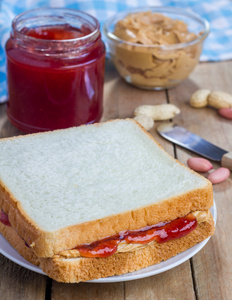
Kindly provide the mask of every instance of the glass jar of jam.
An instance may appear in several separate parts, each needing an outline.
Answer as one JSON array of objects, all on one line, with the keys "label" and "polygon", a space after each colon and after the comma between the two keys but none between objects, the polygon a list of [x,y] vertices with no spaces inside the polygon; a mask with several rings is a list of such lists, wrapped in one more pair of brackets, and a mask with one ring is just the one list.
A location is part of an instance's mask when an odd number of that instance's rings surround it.
[{"label": "glass jar of jam", "polygon": [[98,21],[93,17],[83,12],[75,10],[59,8],[41,8],[26,12],[13,19],[11,36],[6,44],[9,99],[7,103],[7,114],[12,124],[21,130],[28,133],[58,129],[98,122],[101,118],[103,107],[103,93],[104,73],[105,47],[102,41]]}]

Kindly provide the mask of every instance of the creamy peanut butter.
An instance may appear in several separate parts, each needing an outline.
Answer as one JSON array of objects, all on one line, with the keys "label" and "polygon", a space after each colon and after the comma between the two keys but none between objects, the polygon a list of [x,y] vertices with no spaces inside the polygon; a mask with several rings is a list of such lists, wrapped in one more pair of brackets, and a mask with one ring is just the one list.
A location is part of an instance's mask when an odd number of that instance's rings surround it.
[{"label": "creamy peanut butter", "polygon": [[[114,31],[114,35],[120,39],[130,43],[117,43],[115,49],[111,49],[112,57],[116,67],[120,74],[128,81],[140,87],[147,88],[165,88],[176,84],[186,78],[197,64],[202,48],[202,44],[198,43],[185,47],[181,47],[177,49],[167,49],[171,45],[189,42],[197,38],[197,35],[188,31],[187,25],[182,20],[175,20],[161,14],[149,12],[131,13],[124,19],[117,22]],[[115,46],[110,45],[111,48]]]},{"label": "creamy peanut butter", "polygon": [[[145,247],[151,244],[156,242],[154,241],[153,241],[147,244],[128,243],[125,241],[123,241],[118,244],[118,248],[116,253],[129,252],[131,252]],[[54,258],[58,257],[71,258],[76,258],[81,257],[80,253],[77,249],[73,249],[71,250],[67,250],[59,252],[59,254],[54,256]],[[197,211],[192,213],[196,218],[198,223],[204,222],[208,220],[210,217],[210,212],[208,211]]]}]

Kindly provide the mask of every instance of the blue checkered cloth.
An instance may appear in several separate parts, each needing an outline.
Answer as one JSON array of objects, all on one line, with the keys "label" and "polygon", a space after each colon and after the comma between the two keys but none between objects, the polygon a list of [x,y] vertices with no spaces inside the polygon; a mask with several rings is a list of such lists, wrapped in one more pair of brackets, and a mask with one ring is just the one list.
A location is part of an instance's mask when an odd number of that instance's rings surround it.
[{"label": "blue checkered cloth", "polygon": [[200,60],[203,61],[215,61],[228,60],[232,58],[232,4],[230,0],[142,0],[142,4],[140,0],[0,0],[0,103],[5,101],[7,97],[6,70],[6,63],[4,47],[10,32],[12,19],[18,14],[30,9],[38,7],[63,7],[81,10],[86,12],[96,17],[100,21],[101,29],[106,19],[119,12],[132,8],[143,6],[166,6],[179,7],[191,10],[208,20],[210,24],[210,33],[204,44],[204,48]]}]

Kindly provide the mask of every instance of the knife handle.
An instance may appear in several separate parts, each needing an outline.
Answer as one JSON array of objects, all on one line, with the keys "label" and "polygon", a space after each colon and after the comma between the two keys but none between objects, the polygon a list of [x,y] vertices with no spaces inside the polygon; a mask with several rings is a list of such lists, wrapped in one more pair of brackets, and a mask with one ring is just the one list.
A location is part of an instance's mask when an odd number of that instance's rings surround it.
[{"label": "knife handle", "polygon": [[232,152],[229,152],[227,153],[222,156],[221,163],[222,166],[227,168],[231,170],[232,170]]}]

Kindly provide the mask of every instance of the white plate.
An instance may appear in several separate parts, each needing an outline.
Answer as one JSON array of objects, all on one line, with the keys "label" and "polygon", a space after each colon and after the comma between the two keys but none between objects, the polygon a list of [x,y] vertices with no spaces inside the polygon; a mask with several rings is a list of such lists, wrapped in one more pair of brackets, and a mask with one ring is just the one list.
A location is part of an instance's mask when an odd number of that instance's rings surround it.
[{"label": "white plate", "polygon": [[[205,246],[209,239],[208,237],[207,239],[187,250],[165,261],[155,265],[130,273],[118,276],[115,276],[88,281],[92,283],[107,283],[127,281],[132,280],[139,279],[147,277],[158,274],[173,268],[179,265],[195,255],[197,253]],[[12,261],[28,269],[41,274],[46,275],[40,268],[32,264],[27,261],[21,256],[18,253],[4,238],[0,233],[0,253]],[[217,213],[216,206],[214,201],[214,206],[210,209],[215,223],[216,225]]]}]

